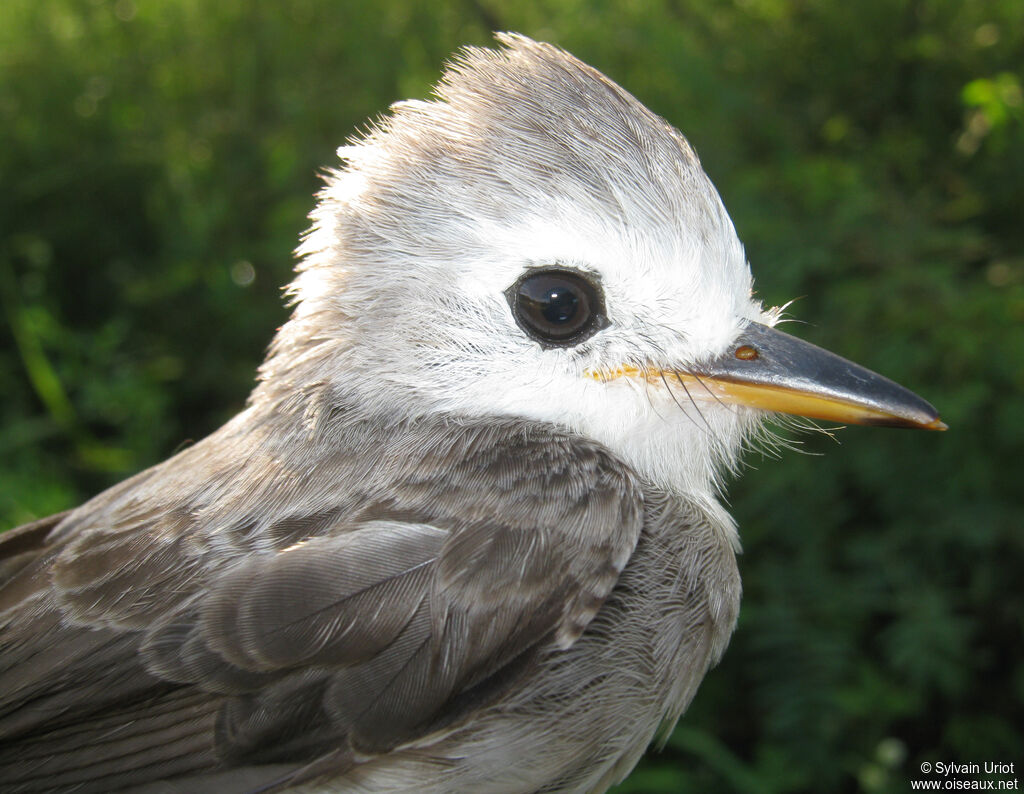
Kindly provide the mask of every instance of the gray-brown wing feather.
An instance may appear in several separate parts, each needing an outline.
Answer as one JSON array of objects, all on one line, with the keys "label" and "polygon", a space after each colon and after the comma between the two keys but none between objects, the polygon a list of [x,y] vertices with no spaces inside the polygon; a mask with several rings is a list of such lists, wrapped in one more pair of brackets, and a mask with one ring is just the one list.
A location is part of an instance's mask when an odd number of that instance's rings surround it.
[{"label": "gray-brown wing feather", "polygon": [[[630,473],[598,446],[538,425],[447,423],[377,433],[373,476],[352,476],[360,461],[326,447],[314,467],[304,458],[302,471],[314,471],[321,493],[294,477],[298,464],[268,453],[210,459],[211,438],[126,488],[73,514],[74,532],[61,527],[26,561],[0,591],[0,723],[0,777],[17,790],[61,789],[109,790],[165,777],[204,775],[261,764],[298,765],[346,746],[373,753],[458,720],[465,712],[500,694],[540,646],[569,647],[584,629],[613,587],[640,534],[642,499]],[[346,427],[348,449],[367,450],[367,428]],[[158,486],[161,479],[174,485],[170,499]]]}]

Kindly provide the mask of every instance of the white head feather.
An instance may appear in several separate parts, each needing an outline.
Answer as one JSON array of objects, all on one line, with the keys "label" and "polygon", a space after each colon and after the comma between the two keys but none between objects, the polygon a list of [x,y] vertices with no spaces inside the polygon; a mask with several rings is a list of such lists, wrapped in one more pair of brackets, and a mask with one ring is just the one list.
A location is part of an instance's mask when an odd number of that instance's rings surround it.
[{"label": "white head feather", "polygon": [[[300,385],[313,378],[370,411],[408,416],[426,413],[517,416],[552,422],[603,442],[645,477],[701,503],[731,526],[715,497],[718,471],[734,465],[744,436],[757,423],[757,414],[672,386],[620,378],[605,383],[586,376],[587,371],[651,364],[680,368],[724,351],[748,319],[773,324],[774,317],[752,298],[750,271],[737,235],[717,193],[684,136],[607,78],[559,49],[518,36],[501,35],[502,50],[468,48],[443,77],[434,102],[400,102],[376,128],[340,151],[348,167],[331,175],[313,214],[313,228],[300,248],[301,270],[291,289],[298,304],[293,318],[281,331],[263,373],[265,387],[277,379]],[[528,268],[546,265],[576,269],[596,276],[603,288],[609,326],[575,347],[544,349],[518,327],[503,292]]]}]

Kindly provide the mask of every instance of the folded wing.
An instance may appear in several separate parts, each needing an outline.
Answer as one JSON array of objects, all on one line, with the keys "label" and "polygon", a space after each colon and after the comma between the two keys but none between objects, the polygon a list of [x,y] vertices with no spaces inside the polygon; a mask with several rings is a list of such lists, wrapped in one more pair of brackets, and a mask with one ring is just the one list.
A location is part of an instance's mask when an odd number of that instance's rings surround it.
[{"label": "folded wing", "polygon": [[[53,547],[38,539],[35,557],[26,562],[21,541],[17,568],[0,591],[0,724],[0,778],[17,790],[108,790],[164,778],[217,780],[218,790],[228,791],[232,780],[265,784],[321,758],[341,767],[357,753],[371,755],[454,724],[495,699],[535,662],[537,650],[570,647],[613,588],[638,539],[643,512],[638,488],[627,470],[600,447],[541,426],[507,423],[506,427],[454,425],[431,429],[431,438],[391,439],[392,449],[404,451],[372,477],[351,478],[351,462],[334,455],[316,466],[316,481],[331,484],[298,515],[283,493],[247,493],[271,512],[255,521],[251,510],[236,510],[250,543],[227,542],[242,535],[240,527],[203,521],[203,511],[180,501],[152,511],[121,490],[124,514],[104,503],[101,526],[76,513],[80,528]],[[242,467],[229,482],[248,476]]]}]

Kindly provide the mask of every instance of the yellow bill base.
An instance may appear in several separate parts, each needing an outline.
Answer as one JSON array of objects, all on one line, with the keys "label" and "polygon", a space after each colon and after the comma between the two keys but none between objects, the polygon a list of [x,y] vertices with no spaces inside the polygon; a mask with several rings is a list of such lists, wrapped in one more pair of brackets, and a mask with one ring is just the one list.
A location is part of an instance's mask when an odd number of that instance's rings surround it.
[{"label": "yellow bill base", "polygon": [[606,382],[623,377],[639,378],[651,383],[677,383],[685,387],[694,399],[711,399],[726,403],[746,406],[763,410],[849,424],[912,428],[941,431],[948,428],[940,419],[925,421],[888,412],[868,405],[834,397],[768,384],[747,383],[671,370],[624,366],[613,370],[587,371],[587,376],[599,382]]}]

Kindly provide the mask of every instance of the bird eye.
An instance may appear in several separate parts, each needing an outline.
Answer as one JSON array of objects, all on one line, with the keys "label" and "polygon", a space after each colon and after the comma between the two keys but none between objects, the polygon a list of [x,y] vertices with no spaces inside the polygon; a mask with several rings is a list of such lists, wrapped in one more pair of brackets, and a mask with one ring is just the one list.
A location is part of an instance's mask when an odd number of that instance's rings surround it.
[{"label": "bird eye", "polygon": [[564,347],[578,344],[609,324],[604,314],[603,300],[599,287],[588,278],[575,271],[555,268],[530,269],[505,292],[517,324],[544,347]]}]

